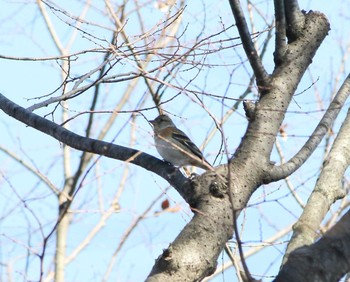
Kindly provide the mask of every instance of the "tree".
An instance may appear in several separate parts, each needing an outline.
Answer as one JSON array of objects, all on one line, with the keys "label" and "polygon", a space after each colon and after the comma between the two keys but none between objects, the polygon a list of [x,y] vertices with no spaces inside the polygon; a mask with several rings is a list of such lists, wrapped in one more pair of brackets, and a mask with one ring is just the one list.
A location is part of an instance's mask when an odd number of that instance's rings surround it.
[{"label": "tree", "polygon": [[[56,163],[54,156],[38,167],[39,161],[26,156],[26,149],[19,155],[4,147],[3,152],[38,178],[41,184],[29,184],[35,189],[44,185],[50,189],[50,194],[22,189],[16,184],[17,178],[6,171],[0,173],[10,192],[6,197],[17,200],[4,210],[3,220],[18,210],[27,218],[26,243],[22,244],[11,233],[4,232],[3,237],[17,246],[24,245],[27,252],[24,265],[19,273],[25,278],[37,275],[36,279],[63,281],[67,268],[96,237],[106,235],[102,229],[106,224],[120,226],[120,222],[112,223],[113,215],[126,210],[121,197],[128,197],[126,190],[132,186],[129,164],[134,164],[159,176],[168,182],[189,205],[193,215],[172,243],[165,248],[154,265],[146,281],[199,281],[215,272],[219,255],[225,250],[235,266],[240,280],[253,281],[244,257],[244,242],[240,237],[242,221],[239,217],[249,204],[253,194],[263,190],[263,186],[286,179],[286,186],[291,187],[290,179],[303,164],[307,162],[326,136],[325,158],[320,170],[314,165],[311,174],[319,176],[305,206],[292,187],[290,193],[304,209],[294,226],[276,281],[335,281],[349,272],[349,214],[345,212],[347,205],[345,172],[349,164],[349,117],[344,117],[339,131],[333,125],[348,96],[350,83],[347,76],[304,144],[296,150],[288,150],[289,158],[285,161],[279,138],[289,131],[286,121],[298,88],[317,51],[330,30],[329,22],[323,13],[301,11],[297,1],[274,1],[274,18],[259,14],[265,29],[257,33],[252,10],[260,13],[259,4],[248,3],[251,29],[239,1],[229,0],[236,25],[231,27],[232,19],[221,18],[220,31],[209,33],[207,23],[195,14],[197,10],[183,2],[159,1],[151,9],[148,2],[125,2],[121,4],[105,1],[102,6],[89,1],[70,7],[48,1],[37,1],[35,6],[40,12],[40,29],[44,24],[52,40],[51,46],[39,46],[51,55],[46,57],[0,56],[8,60],[49,62],[61,76],[54,87],[43,84],[45,95],[30,96],[29,103],[34,99],[40,101],[31,104],[25,109],[4,96],[0,95],[0,109],[15,119],[58,140],[61,145],[61,163]],[[206,118],[202,124],[207,125],[210,118],[215,127],[202,126],[208,133],[208,142],[215,136],[221,146],[211,147],[223,153],[216,155],[221,159],[214,169],[199,175],[188,177],[176,167],[146,153],[140,141],[152,136],[146,127],[146,113],[150,110],[179,115],[186,112],[186,106],[192,111],[196,106]],[[143,212],[136,216],[118,237],[120,242],[107,256],[112,258],[103,263],[105,271],[99,270],[105,282],[109,279],[116,259],[131,233],[163,196],[163,190],[159,196],[153,195]],[[230,138],[233,128],[228,119],[243,101],[247,128],[236,150]],[[243,86],[231,87],[238,75],[236,69],[245,70],[242,55],[238,55],[239,63],[236,68],[231,54],[240,48],[240,40],[252,71],[245,73]],[[339,199],[344,199],[337,212],[327,223],[327,232],[320,236],[320,227],[332,204]],[[273,54],[273,69],[269,72],[262,61],[272,37],[275,43]],[[78,213],[96,209],[98,216],[88,216],[95,222],[86,230],[75,221],[84,219]],[[120,181],[117,192],[108,192],[102,176],[113,178],[116,173]],[[42,215],[36,204],[45,201],[48,206],[56,206],[58,212],[54,217]],[[215,78],[222,81],[213,68],[227,69],[225,88],[207,82]],[[233,236],[236,241],[243,269],[227,243]],[[73,248],[69,239],[69,230],[77,231],[78,241]],[[144,180],[140,183],[145,196],[152,185]],[[304,135],[304,128],[300,128],[300,120],[296,118],[297,134]],[[62,167],[62,179],[54,172],[58,165]],[[185,24],[189,14],[197,25]],[[101,156],[123,161],[116,165]],[[33,271],[32,260],[39,264],[40,271]],[[50,253],[54,253],[54,270],[50,264]],[[48,52],[53,46],[57,49],[58,56]],[[332,143],[332,128],[339,133]],[[281,158],[280,164],[273,161],[277,152]],[[236,27],[240,37],[231,35]],[[164,212],[171,211],[164,201]],[[79,43],[90,44],[82,50]],[[47,78],[39,76],[39,81],[44,82]],[[260,50],[260,38],[265,38]],[[11,268],[12,261],[4,266]]]}]

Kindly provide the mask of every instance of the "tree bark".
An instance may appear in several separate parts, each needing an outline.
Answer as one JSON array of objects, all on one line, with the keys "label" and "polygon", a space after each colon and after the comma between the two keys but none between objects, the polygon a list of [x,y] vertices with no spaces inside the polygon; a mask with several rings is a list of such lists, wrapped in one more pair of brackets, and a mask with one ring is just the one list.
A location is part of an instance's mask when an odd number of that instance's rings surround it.
[{"label": "tree bark", "polygon": [[282,268],[280,272],[274,281],[277,282],[290,282],[294,281],[303,282],[315,281],[324,282],[339,281],[340,278],[350,271],[350,243],[350,211],[348,211],[337,223],[334,227],[327,232],[318,242],[310,246],[305,246],[297,249],[291,253],[286,264]]}]

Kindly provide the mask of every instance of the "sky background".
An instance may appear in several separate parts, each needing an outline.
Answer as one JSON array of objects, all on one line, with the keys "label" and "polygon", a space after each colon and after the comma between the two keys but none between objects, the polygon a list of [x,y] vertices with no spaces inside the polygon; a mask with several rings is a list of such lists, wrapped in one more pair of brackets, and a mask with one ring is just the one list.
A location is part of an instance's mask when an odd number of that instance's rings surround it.
[{"label": "sky background", "polygon": [[[75,197],[72,211],[75,215],[68,236],[67,254],[71,254],[91,231],[110,205],[115,193],[122,193],[118,202],[120,211],[113,214],[84,250],[67,266],[66,281],[100,281],[104,274],[127,229],[143,214],[148,211],[127,239],[117,256],[108,281],[143,281],[150,271],[155,260],[191,219],[192,213],[186,203],[163,179],[141,168],[114,160],[94,156],[96,163],[81,184],[81,188]],[[0,281],[8,281],[6,264],[11,262],[13,281],[36,281],[39,276],[39,260],[35,253],[41,253],[43,235],[47,235],[53,228],[57,214],[57,198],[38,178],[9,156],[9,151],[42,173],[59,188],[63,187],[62,145],[56,140],[18,122],[0,111]],[[43,100],[38,98],[47,95],[57,96],[62,92],[56,91],[61,82],[59,61],[28,61],[7,59],[2,56],[39,58],[57,56],[58,52],[51,39],[35,1],[1,1],[0,21],[1,93],[25,108]],[[288,138],[279,137],[278,141],[287,160],[294,155],[307,139],[321,118],[335,89],[339,88],[349,69],[347,58],[350,41],[349,36],[348,1],[299,1],[301,9],[325,12],[331,24],[331,31],[317,53],[310,68],[304,77],[291,104],[284,123]],[[189,1],[183,15],[181,43],[190,47],[198,36],[201,40],[227,27],[226,31],[206,41],[205,50],[212,50],[220,46],[231,47],[203,57],[199,52],[193,59],[214,67],[198,69],[186,65],[178,72],[174,83],[184,86],[192,79],[189,89],[237,99],[247,87],[251,73],[234,27],[229,28],[234,22],[227,1]],[[245,251],[249,251],[253,246],[260,245],[278,231],[290,227],[302,210],[282,181],[261,187],[254,195],[239,219]],[[159,115],[150,98],[144,83],[139,82],[123,110],[147,109],[131,123],[130,113],[121,114],[104,140],[120,145],[133,147],[159,157],[153,145],[152,129],[147,121]],[[190,94],[177,95],[178,89],[166,88],[163,100],[172,99],[166,105],[166,110],[173,114],[174,121],[199,147],[215,127],[212,119]],[[106,45],[111,36],[110,21],[103,13],[104,1],[96,1],[87,12],[86,19],[99,25],[84,25],[85,33],[77,32],[76,39],[69,49],[69,54]],[[256,279],[271,281],[278,270],[289,234],[246,261]],[[304,166],[290,178],[300,198],[305,203],[317,178],[326,144],[323,142]],[[239,110],[232,115],[223,128],[229,152],[233,154],[244,134],[247,123],[241,104]],[[112,110],[128,86],[127,82],[103,85],[101,91],[104,96],[97,106],[98,110]],[[63,45],[67,46],[74,31],[70,25],[70,17],[57,11],[47,10]],[[72,64],[71,77],[78,77],[97,65],[102,55],[98,53],[81,54]],[[215,165],[226,162],[227,156],[220,151],[221,135],[217,132],[203,150],[207,159]],[[225,100],[224,106],[218,97],[202,95],[202,100],[210,113],[218,119],[237,101]],[[90,108],[92,91],[87,92],[69,102],[69,116]],[[152,4],[142,9],[146,19],[145,30],[150,29],[165,16]],[[51,105],[34,112],[60,124],[62,109]],[[53,267],[53,256],[55,252],[55,236],[51,236],[47,246],[44,277]],[[125,27],[131,39],[138,39],[140,30],[135,14],[131,14]],[[69,123],[69,129],[78,134],[84,135],[87,116],[83,114]],[[255,29],[261,33],[256,41],[260,49],[266,38],[266,25],[254,11]],[[73,15],[81,13],[83,1],[63,1],[59,4]],[[136,67],[131,60],[124,60],[113,68],[110,74],[127,73]],[[100,128],[111,113],[96,114],[92,137],[97,137]],[[263,62],[270,73],[273,69],[273,39],[268,46]],[[273,0],[257,4],[262,14],[273,15]],[[237,281],[232,269],[217,276],[213,281]],[[81,155],[73,149],[71,162],[73,172]],[[336,122],[334,129],[336,133],[348,108],[348,102]],[[161,204],[167,198],[175,212],[161,210]],[[257,92],[254,87],[248,99],[255,100]],[[279,163],[280,159],[275,150],[271,159]],[[219,268],[227,259],[224,255],[219,257]],[[148,69],[156,66],[158,62],[150,62]],[[22,276],[27,268],[29,277]],[[121,189],[123,180],[128,184]]]}]

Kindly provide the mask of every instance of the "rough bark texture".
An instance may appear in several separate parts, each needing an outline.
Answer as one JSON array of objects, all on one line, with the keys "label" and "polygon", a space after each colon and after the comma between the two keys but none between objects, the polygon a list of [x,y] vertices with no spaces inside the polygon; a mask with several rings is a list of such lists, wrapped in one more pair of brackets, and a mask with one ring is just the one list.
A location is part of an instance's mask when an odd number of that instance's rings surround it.
[{"label": "rough bark texture", "polygon": [[153,268],[147,281],[199,281],[214,272],[216,268],[217,257],[223,249],[226,242],[232,237],[233,231],[233,217],[232,208],[228,198],[227,186],[222,184],[222,181],[214,174],[210,172],[193,181],[193,190],[200,189],[196,202],[192,203],[195,213],[191,221],[184,229],[175,240],[163,253],[157,260],[154,268]]},{"label": "rough bark texture", "polygon": [[[251,195],[263,182],[267,183],[271,181],[270,172],[273,167],[270,163],[270,155],[280,126],[284,118],[284,114],[303,75],[321,43],[328,33],[329,29],[329,23],[323,14],[312,12],[304,16],[305,24],[300,37],[288,45],[288,49],[283,58],[283,63],[276,69],[269,80],[269,86],[263,89],[260,100],[249,113],[250,118],[247,130],[241,143],[229,165],[229,169],[223,166],[215,169],[219,177],[207,178],[206,174],[199,177],[199,184],[195,189],[201,192],[193,198],[198,212],[191,222],[186,226],[175,241],[163,254],[157,261],[147,281],[196,281],[201,279],[212,271],[216,260],[225,243],[232,235],[232,205],[236,215],[245,207]],[[228,193],[224,193],[220,200],[211,193],[210,187],[214,184],[224,188],[226,184]],[[225,233],[212,237],[215,228]],[[188,267],[191,267],[193,276],[189,275]],[[206,247],[197,248],[198,242]],[[194,258],[193,263],[189,266],[190,258]],[[183,252],[178,251],[180,242]],[[210,227],[209,221],[216,223]]]},{"label": "rough bark texture", "polygon": [[[239,6],[239,1],[230,1],[242,39],[243,44],[258,80],[260,99],[254,106],[246,107],[249,123],[245,134],[234,156],[227,165],[223,165],[190,180],[183,177],[177,169],[140,151],[80,136],[69,131],[22,108],[0,95],[0,108],[8,114],[30,126],[39,130],[76,149],[98,154],[136,164],[156,173],[168,181],[190,205],[195,215],[175,239],[156,261],[147,281],[199,281],[210,274],[215,270],[218,257],[228,240],[233,237],[234,219],[246,205],[252,194],[262,184],[278,180],[291,174],[305,162],[317,145],[308,147],[306,153],[287,165],[275,166],[270,162],[270,157],[277,135],[285,114],[300,81],[316,52],[329,30],[329,23],[323,14],[315,12],[305,14],[298,11],[297,1],[291,1],[289,5],[280,5],[277,9],[281,23],[278,30],[287,29],[288,44],[281,44],[283,38],[279,37],[277,65],[273,73],[269,76],[264,69],[257,52],[251,53],[253,47],[250,36]],[[333,281],[341,276],[349,263],[350,252],[346,242],[349,238],[348,214],[339,226],[313,246],[294,251],[276,281],[304,281],[306,276],[304,271],[315,270],[315,279],[324,275],[325,270],[330,273],[324,281]],[[335,113],[330,120],[330,124],[336,118]],[[325,128],[324,133],[328,129],[329,123]],[[328,271],[331,266],[335,271]],[[295,278],[294,273],[301,274]],[[315,281],[308,277],[308,281]],[[338,263],[340,267],[334,267]]]},{"label": "rough bark texture", "polygon": [[316,281],[323,282],[337,281],[350,270],[350,211],[348,211],[336,225],[329,231],[317,242],[313,245],[299,248],[290,254],[288,261],[283,267],[274,282],[291,282],[293,281],[304,282]]},{"label": "rough bark texture", "polygon": [[350,163],[350,110],[334,142],[332,149],[323,164],[322,170],[316,183],[315,188],[310,197],[307,204],[304,209],[302,214],[293,227],[293,234],[288,245],[284,259],[284,264],[286,261],[290,252],[300,247],[312,244],[319,236],[319,228],[322,221],[333,203],[337,200],[345,196],[346,192],[342,184],[344,174]]}]

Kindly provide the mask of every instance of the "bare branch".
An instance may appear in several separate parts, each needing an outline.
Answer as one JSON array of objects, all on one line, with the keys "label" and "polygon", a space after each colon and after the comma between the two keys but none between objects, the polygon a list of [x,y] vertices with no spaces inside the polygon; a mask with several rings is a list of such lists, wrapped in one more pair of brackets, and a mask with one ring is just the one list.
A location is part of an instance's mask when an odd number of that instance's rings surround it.
[{"label": "bare branch", "polygon": [[[50,188],[52,192],[56,195],[58,195],[61,193],[57,187],[50,181],[48,177],[36,168],[25,161],[18,156],[14,153],[0,145],[0,151],[2,151],[17,162],[28,170],[41,180],[42,182],[46,184],[46,186]],[[68,197],[70,196],[66,195],[64,196]]]},{"label": "bare branch", "polygon": [[282,0],[274,0],[275,8],[275,22],[276,26],[275,30],[275,44],[274,61],[276,66],[278,66],[282,63],[282,59],[286,51],[286,23],[285,12],[284,1]]},{"label": "bare branch", "polygon": [[[302,209],[304,209],[305,205],[300,197],[295,190],[295,188],[292,183],[292,182],[289,177],[286,177],[284,180],[291,194],[295,200]],[[280,143],[277,138],[275,145],[277,152],[280,157],[281,163],[284,163],[285,161]]]},{"label": "bare branch", "polygon": [[[33,105],[27,108],[27,110],[32,111],[56,102],[64,101],[75,97],[94,86],[100,83],[102,79],[108,72],[111,68],[110,66],[103,75],[100,74],[98,78],[94,81],[83,86],[82,85],[79,89],[80,84],[81,84],[86,81],[86,79],[90,77],[94,74],[100,72],[101,68],[102,69],[108,64],[115,59],[115,56],[112,56],[111,58],[104,61],[98,66],[82,76],[74,85],[71,91],[69,91],[61,95],[56,97],[52,97],[48,99]],[[115,63],[111,64],[114,65]]]},{"label": "bare branch", "polygon": [[294,251],[290,256],[287,263],[282,268],[274,282],[289,282],[296,281],[300,282],[313,281],[339,281],[341,277],[349,271],[350,267],[348,259],[350,255],[349,240],[350,242],[350,211],[348,211],[331,230],[328,231],[321,239],[311,246],[302,247]]},{"label": "bare branch", "polygon": [[166,180],[175,188],[176,188],[183,197],[188,200],[190,196],[191,189],[188,188],[189,182],[178,169],[176,169],[171,165],[141,151],[121,146],[98,140],[90,138],[86,138],[72,132],[21,107],[0,94],[0,109],[4,111],[5,113],[26,124],[53,137],[59,141],[71,147],[79,150],[97,154],[123,161],[129,162],[144,168],[157,174]]},{"label": "bare branch", "polygon": [[323,165],[321,173],[316,183],[315,188],[310,197],[307,204],[304,209],[302,214],[298,221],[293,228],[293,234],[286,251],[284,259],[284,262],[286,262],[290,253],[296,249],[304,245],[311,245],[318,236],[318,230],[321,223],[331,206],[336,200],[345,196],[346,195],[344,187],[341,185],[345,170],[350,166],[350,108],[347,115],[330,152]]},{"label": "bare branch", "polygon": [[287,25],[287,35],[289,42],[289,43],[294,41],[295,40],[301,35],[305,22],[305,18],[303,14],[300,10],[299,5],[297,0],[284,0],[284,4],[286,17]]},{"label": "bare branch", "polygon": [[[232,207],[226,195],[218,198],[213,196],[209,190],[216,186],[220,189],[225,189],[225,185],[217,174],[209,172],[194,180],[193,185],[194,191],[197,191],[197,203],[194,216],[177,237],[169,246],[158,258],[149,276],[146,281],[200,281],[205,277],[211,274],[215,271],[218,256],[225,246],[227,241],[232,237],[233,228]],[[189,265],[193,271],[188,271]]]},{"label": "bare branch", "polygon": [[248,58],[255,75],[258,87],[262,90],[268,86],[269,82],[269,75],[266,71],[258,54],[256,49],[254,47],[251,37],[242,9],[240,5],[239,0],[230,0],[231,9],[235,18],[237,27],[242,41],[243,47]]},{"label": "bare branch", "polygon": [[107,52],[105,48],[94,48],[90,49],[87,49],[80,51],[63,55],[54,56],[40,57],[24,57],[14,56],[0,55],[0,59],[10,60],[17,61],[49,61],[54,60],[52,61],[61,60],[66,60],[75,61],[78,57],[78,55],[93,53],[103,53]]},{"label": "bare branch", "polygon": [[107,268],[102,281],[109,281],[111,273],[117,257],[125,243],[128,238],[135,229],[140,222],[144,219],[150,211],[153,206],[164,196],[162,192],[158,197],[156,197],[140,215],[136,218],[133,221],[123,234],[119,244],[115,251],[114,251],[110,261],[107,266]]},{"label": "bare branch", "polygon": [[[270,183],[277,174],[270,175],[270,171],[275,169],[270,162],[271,153],[274,145],[277,134],[284,119],[284,115],[291,101],[299,83],[303,75],[310,64],[312,59],[321,43],[327,35],[329,28],[329,23],[327,19],[323,14],[317,12],[308,14],[308,30],[302,38],[289,47],[290,51],[286,54],[285,59],[282,65],[274,71],[269,91],[266,95],[262,95],[257,103],[253,114],[249,115],[254,118],[249,121],[247,130],[231,161],[244,162],[248,160],[252,161],[252,166],[257,170],[261,170],[262,176],[256,183],[256,188],[262,183]],[[283,174],[283,177],[277,179],[284,178],[290,174]]]},{"label": "bare branch", "polygon": [[[278,240],[290,233],[292,229],[292,225],[289,225],[282,229],[277,232],[269,238],[265,240],[257,246],[253,246],[247,251],[243,254],[246,259],[251,256],[261,251],[267,249],[265,248],[274,244],[278,244]],[[209,277],[206,277],[203,281],[203,282],[207,282],[212,281],[213,278],[219,275],[222,275],[223,272],[233,266],[234,266],[237,272],[241,270],[236,265],[232,263],[231,258],[228,262],[224,263],[221,267],[216,269],[215,273]]]},{"label": "bare branch", "polygon": [[282,165],[273,167],[268,174],[267,178],[265,179],[266,183],[279,180],[284,178],[288,176],[298,169],[311,155],[320,143],[327,132],[331,127],[335,119],[338,115],[341,109],[344,104],[350,93],[350,74],[345,80],[341,88],[336,95],[330,105],[323,117],[314,131],[308,140],[305,144],[294,157],[292,157],[289,161]]},{"label": "bare branch", "polygon": [[46,11],[44,6],[44,2],[40,0],[35,1],[37,2],[39,9],[46,24],[46,26],[51,36],[56,47],[61,55],[66,55],[66,50],[62,44],[62,43],[58,36],[55,28],[49,16]]}]

